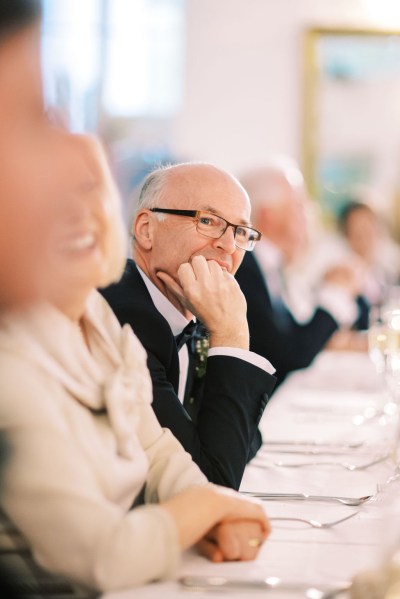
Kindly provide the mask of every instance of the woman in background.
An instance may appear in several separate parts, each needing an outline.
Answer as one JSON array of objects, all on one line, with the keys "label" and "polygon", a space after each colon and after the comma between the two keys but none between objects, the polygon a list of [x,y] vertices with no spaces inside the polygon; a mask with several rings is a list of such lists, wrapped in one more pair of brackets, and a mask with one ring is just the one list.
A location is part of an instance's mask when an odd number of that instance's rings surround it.
[{"label": "woman in background", "polygon": [[351,199],[341,212],[338,222],[347,251],[359,258],[364,268],[364,283],[363,294],[372,306],[382,304],[386,298],[388,288],[398,283],[400,271],[400,254],[399,249],[390,237],[389,232],[383,221],[370,205],[365,202]]}]

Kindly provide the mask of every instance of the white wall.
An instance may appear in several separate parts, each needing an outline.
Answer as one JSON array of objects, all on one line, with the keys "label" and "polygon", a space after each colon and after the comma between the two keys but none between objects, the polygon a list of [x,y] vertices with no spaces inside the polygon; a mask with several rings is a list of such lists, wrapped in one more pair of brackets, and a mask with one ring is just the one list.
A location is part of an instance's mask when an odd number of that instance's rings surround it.
[{"label": "white wall", "polygon": [[[183,112],[175,122],[174,149],[180,158],[207,160],[238,173],[250,166],[261,163],[270,153],[287,153],[301,161],[302,79],[302,38],[304,30],[310,26],[374,26],[386,24],[392,28],[400,26],[400,0],[187,0],[187,39],[186,94]],[[390,6],[397,14],[390,14]]]}]

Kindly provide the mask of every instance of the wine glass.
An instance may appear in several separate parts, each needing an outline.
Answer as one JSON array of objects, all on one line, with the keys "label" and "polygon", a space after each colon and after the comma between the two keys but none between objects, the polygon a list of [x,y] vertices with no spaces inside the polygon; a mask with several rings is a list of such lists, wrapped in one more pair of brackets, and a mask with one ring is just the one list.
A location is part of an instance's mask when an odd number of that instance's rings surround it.
[{"label": "wine glass", "polygon": [[385,323],[380,309],[376,307],[371,310],[369,319],[370,321],[370,325],[368,331],[368,344],[369,356],[375,367],[378,374],[384,374],[385,370],[385,360],[386,356],[385,354],[387,346],[388,336],[388,332],[387,323]]},{"label": "wine glass", "polygon": [[385,402],[383,410],[389,438],[388,440],[396,466],[400,465],[400,308],[395,308],[384,313],[383,318],[385,330],[385,347],[383,351],[384,377],[387,390],[389,394],[389,400]]},{"label": "wine glass", "polygon": [[400,309],[397,308],[386,312],[384,316],[385,322],[385,347],[383,351],[384,357],[384,369],[387,383],[393,399],[397,406],[399,404],[400,392]]}]

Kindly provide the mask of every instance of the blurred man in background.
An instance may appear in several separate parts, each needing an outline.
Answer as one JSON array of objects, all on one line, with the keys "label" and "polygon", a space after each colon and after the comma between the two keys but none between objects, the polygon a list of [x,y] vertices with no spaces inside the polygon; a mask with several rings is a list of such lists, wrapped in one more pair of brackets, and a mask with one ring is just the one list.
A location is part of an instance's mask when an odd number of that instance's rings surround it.
[{"label": "blurred man in background", "polygon": [[316,304],[308,321],[300,323],[295,319],[286,302],[286,286],[284,269],[305,251],[308,240],[307,210],[309,202],[302,174],[296,165],[290,159],[280,159],[263,168],[252,171],[242,178],[242,183],[251,198],[254,227],[262,233],[262,238],[253,253],[246,255],[236,277],[247,299],[250,334],[250,346],[253,351],[269,358],[276,368],[276,375],[280,383],[290,371],[308,366],[316,355],[340,327],[350,328],[358,319],[358,307],[356,301],[359,289],[359,283],[355,270],[349,265],[334,266],[326,273],[316,296]]}]

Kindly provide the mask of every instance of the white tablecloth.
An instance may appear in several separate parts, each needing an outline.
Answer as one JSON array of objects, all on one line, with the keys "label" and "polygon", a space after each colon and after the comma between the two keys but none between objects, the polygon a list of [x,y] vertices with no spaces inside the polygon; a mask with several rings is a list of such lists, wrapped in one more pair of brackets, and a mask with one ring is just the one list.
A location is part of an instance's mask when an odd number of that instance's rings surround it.
[{"label": "white tablecloth", "polygon": [[[298,516],[326,521],[338,519],[351,513],[358,512],[353,518],[330,529],[321,530],[297,523],[279,521],[273,522],[273,531],[255,562],[212,564],[192,551],[185,553],[177,578],[184,576],[218,576],[246,579],[278,577],[284,581],[314,585],[333,586],[350,579],[356,572],[378,565],[392,543],[388,525],[389,516],[387,507],[390,485],[385,484],[393,471],[393,461],[391,455],[383,462],[362,470],[350,471],[339,465],[320,464],[297,468],[278,465],[305,462],[337,462],[360,465],[368,463],[375,457],[387,453],[393,439],[395,418],[382,413],[382,407],[390,411],[382,379],[378,376],[366,355],[325,352],[306,370],[293,374],[275,394],[266,409],[261,425],[265,445],[246,470],[241,487],[241,491],[284,492],[358,497],[372,495],[373,499],[358,507],[348,507],[337,503],[302,501],[266,501],[264,505],[269,516]],[[182,588],[176,580],[104,595],[103,599],[131,599],[142,598],[183,599],[194,594]],[[196,592],[195,597],[235,597],[242,599],[264,595],[265,591],[228,591]],[[284,599],[304,597],[303,592],[268,591],[268,597]],[[319,441],[321,447],[299,446],[293,442]],[[321,455],[297,454],[298,449],[324,451]],[[394,530],[393,537],[400,531]]]}]

